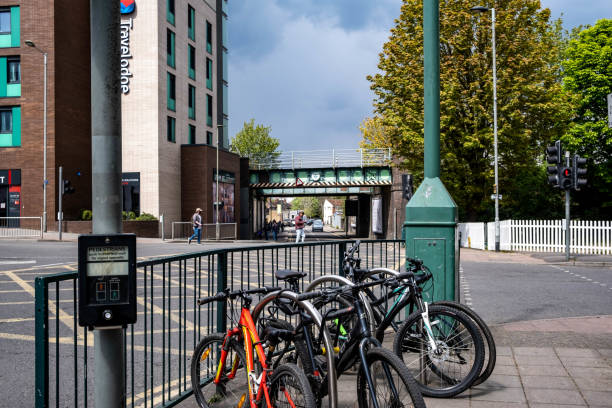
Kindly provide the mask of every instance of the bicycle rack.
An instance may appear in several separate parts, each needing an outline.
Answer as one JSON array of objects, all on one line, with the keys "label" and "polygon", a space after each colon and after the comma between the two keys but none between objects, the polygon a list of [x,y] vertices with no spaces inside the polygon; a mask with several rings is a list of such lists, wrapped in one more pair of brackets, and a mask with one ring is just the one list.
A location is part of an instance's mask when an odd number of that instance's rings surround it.
[{"label": "bicycle rack", "polygon": [[[310,302],[298,300],[298,295],[294,292],[284,290],[271,293],[265,296],[255,307],[252,313],[253,321],[256,322],[260,313],[268,303],[278,297],[288,299],[296,303],[308,313],[318,327],[323,330],[323,340],[327,350],[334,350],[332,340],[326,325],[322,324],[322,316]],[[329,408],[337,408],[337,379],[333,352],[326,353],[328,369],[328,386]]]}]

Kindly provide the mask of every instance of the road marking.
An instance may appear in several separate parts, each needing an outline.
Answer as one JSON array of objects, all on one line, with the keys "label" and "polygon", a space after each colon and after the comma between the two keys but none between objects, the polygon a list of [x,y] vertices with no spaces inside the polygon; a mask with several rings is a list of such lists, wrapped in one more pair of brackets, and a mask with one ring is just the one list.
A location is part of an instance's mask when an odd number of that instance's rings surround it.
[{"label": "road marking", "polygon": [[4,319],[0,319],[0,323],[17,323],[27,321],[32,321],[34,320],[33,316],[32,318],[14,318]]},{"label": "road marking", "polygon": [[30,260],[26,261],[0,261],[0,265],[12,265],[31,264],[36,264],[36,261],[34,260]]}]

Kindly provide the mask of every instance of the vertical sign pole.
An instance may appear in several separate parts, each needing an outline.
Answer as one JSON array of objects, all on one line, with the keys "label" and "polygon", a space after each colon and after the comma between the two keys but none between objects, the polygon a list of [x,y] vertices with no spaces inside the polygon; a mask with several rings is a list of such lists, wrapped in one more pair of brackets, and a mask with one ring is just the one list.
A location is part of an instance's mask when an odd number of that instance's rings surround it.
[{"label": "vertical sign pole", "polygon": [[222,125],[218,125],[217,130],[217,135],[216,158],[216,199],[215,197],[216,203],[215,205],[216,209],[216,238],[217,242],[220,238],[219,209],[220,202],[219,204],[219,146],[221,135]]},{"label": "vertical sign pole", "polygon": [[[566,241],[565,260],[569,262],[570,254],[570,239],[571,235],[570,226],[570,192],[571,188],[565,189],[565,221],[566,225],[565,232],[566,230],[565,241]],[[570,152],[566,150],[565,154],[566,158],[566,166],[569,167],[570,165]]]},{"label": "vertical sign pole", "polygon": [[[121,144],[120,48],[119,50],[120,23],[119,2],[90,0],[91,60],[92,179],[92,205],[93,213],[92,228],[94,234],[111,234],[120,233],[122,229]],[[124,384],[125,370],[123,332],[121,326],[102,330],[94,329],[94,362],[95,368],[94,399],[96,408],[119,408],[125,406],[125,389]]]},{"label": "vertical sign pole", "polygon": [[496,69],[496,39],[495,32],[496,18],[495,9],[491,8],[492,16],[492,42],[493,86],[493,103],[494,125],[494,167],[495,189],[494,193],[495,195],[495,251],[499,253],[500,247],[500,234],[499,211],[499,191],[498,168],[498,137],[497,114],[497,97],[496,84],[497,80]]},{"label": "vertical sign pole", "polygon": [[58,227],[59,239],[61,242],[62,238],[62,222],[63,216],[62,211],[63,185],[63,170],[62,166],[59,167],[58,188]]}]

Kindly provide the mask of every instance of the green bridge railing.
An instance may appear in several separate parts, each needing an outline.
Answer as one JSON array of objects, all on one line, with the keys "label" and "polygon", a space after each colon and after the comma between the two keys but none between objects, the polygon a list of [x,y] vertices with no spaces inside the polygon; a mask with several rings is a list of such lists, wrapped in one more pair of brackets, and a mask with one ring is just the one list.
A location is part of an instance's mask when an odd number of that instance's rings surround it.
[{"label": "green bridge railing", "polygon": [[[228,287],[232,289],[257,287],[263,285],[276,285],[273,272],[278,269],[294,269],[308,272],[304,285],[322,275],[339,274],[343,254],[350,240],[218,249],[142,261],[137,264],[138,322],[124,329],[126,407],[173,407],[192,394],[189,371],[191,353],[203,335],[226,330],[226,313],[216,302],[200,307],[195,304],[197,299]],[[35,402],[36,408],[51,407],[86,407],[93,404],[94,381],[93,372],[93,333],[78,326],[77,305],[77,272],[39,276],[35,280]],[[398,269],[404,258],[403,240],[362,241],[360,252],[363,268],[384,267]]]}]

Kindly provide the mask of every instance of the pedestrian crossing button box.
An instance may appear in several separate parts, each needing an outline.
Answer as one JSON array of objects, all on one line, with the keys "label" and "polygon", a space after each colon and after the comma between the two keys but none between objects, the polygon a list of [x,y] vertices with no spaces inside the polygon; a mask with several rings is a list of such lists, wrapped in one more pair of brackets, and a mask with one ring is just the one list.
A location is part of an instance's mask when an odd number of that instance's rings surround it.
[{"label": "pedestrian crossing button box", "polygon": [[136,236],[132,234],[87,234],[79,236],[78,241],[79,302],[79,325],[94,328],[125,326],[136,322],[137,318],[136,293]]}]

